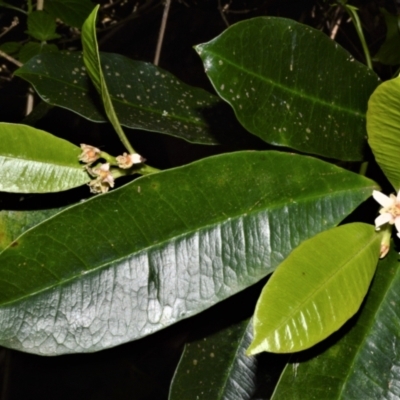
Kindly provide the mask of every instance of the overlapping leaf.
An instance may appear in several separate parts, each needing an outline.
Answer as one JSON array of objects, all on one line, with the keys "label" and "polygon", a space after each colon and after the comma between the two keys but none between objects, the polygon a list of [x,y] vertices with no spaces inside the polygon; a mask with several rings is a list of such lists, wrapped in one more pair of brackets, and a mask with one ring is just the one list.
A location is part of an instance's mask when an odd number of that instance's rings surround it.
[{"label": "overlapping leaf", "polygon": [[47,0],[44,2],[45,10],[48,12],[55,18],[59,18],[65,23],[71,26],[75,27],[80,28],[91,11],[94,5],[90,0]]},{"label": "overlapping leaf", "polygon": [[292,362],[287,365],[274,394],[273,400],[285,400],[289,398],[295,400],[303,400],[306,392],[308,399],[319,399],[323,398],[327,400],[348,399],[379,399],[400,398],[398,366],[400,362],[400,332],[399,328],[400,312],[398,305],[400,301],[399,293],[400,275],[398,253],[392,249],[386,259],[380,261],[368,296],[359,316],[350,332],[342,336],[340,340],[317,357],[311,358],[308,352],[293,358]]},{"label": "overlapping leaf", "polygon": [[25,125],[5,123],[0,123],[0,166],[1,172],[0,191],[20,193],[41,193],[62,191],[82,185],[90,181],[90,177],[79,162],[78,157],[81,152],[79,148],[71,143],[56,137],[44,131]]},{"label": "overlapping leaf", "polygon": [[254,319],[254,339],[248,350],[249,355],[265,351],[283,353],[300,351],[311,347],[339,329],[345,322],[357,312],[367,291],[375,271],[379,256],[381,239],[372,225],[353,223],[334,228],[320,234],[304,242],[287,257],[265,286],[257,304]]},{"label": "overlapping leaf", "polygon": [[400,148],[400,77],[382,83],[376,90],[375,90],[370,99],[368,104],[367,119],[368,140],[376,160],[391,183],[397,192],[400,188],[400,160],[399,156]]},{"label": "overlapping leaf", "polygon": [[[100,53],[106,82],[115,110],[122,125],[129,128],[137,128],[172,135],[194,143],[209,144],[217,144],[219,140],[215,136],[211,125],[213,116],[213,108],[221,101],[216,97],[211,95],[204,90],[192,87],[183,83],[166,71],[151,64],[132,60],[117,54]],[[94,122],[107,122],[103,109],[92,88],[90,80],[86,73],[80,53],[63,53],[61,54],[43,54],[30,61],[21,68],[17,70],[15,74],[25,79],[32,84],[43,100],[51,104],[68,109]]]},{"label": "overlapping leaf", "polygon": [[272,271],[302,241],[335,225],[371,194],[374,185],[372,181],[319,160],[303,156],[273,152],[240,152],[209,158],[184,167],[142,177],[124,187],[70,208],[30,230],[14,241],[0,256],[0,343],[5,346],[41,354],[56,354],[99,350],[142,337],[197,313],[251,285]]},{"label": "overlapping leaf", "polygon": [[239,120],[246,129],[269,143],[293,148],[301,151],[344,160],[362,160],[366,146],[365,115],[368,99],[378,83],[378,78],[375,73],[353,59],[351,55],[321,32],[291,20],[272,17],[260,17],[235,24],[214,40],[195,47],[204,62],[205,70],[218,94],[233,107]]},{"label": "overlapping leaf", "polygon": [[256,389],[256,379],[257,361],[255,357],[247,357],[245,352],[252,339],[251,331],[247,329],[249,325],[249,320],[231,326],[203,339],[187,343],[171,384],[169,400],[196,399],[211,399],[215,400],[226,399],[233,399],[250,400]]}]

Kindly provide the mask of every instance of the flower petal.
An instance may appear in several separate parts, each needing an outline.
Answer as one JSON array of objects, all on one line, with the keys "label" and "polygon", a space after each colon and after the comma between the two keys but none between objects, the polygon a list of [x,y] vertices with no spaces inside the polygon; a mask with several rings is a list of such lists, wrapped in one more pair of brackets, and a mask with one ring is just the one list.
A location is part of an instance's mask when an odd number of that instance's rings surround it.
[{"label": "flower petal", "polygon": [[381,206],[385,207],[385,208],[390,206],[393,205],[393,200],[389,197],[378,191],[374,190],[373,193],[373,197]]},{"label": "flower petal", "polygon": [[385,213],[380,215],[375,219],[375,224],[376,228],[377,228],[387,223],[393,223],[393,218],[391,214],[389,213]]}]

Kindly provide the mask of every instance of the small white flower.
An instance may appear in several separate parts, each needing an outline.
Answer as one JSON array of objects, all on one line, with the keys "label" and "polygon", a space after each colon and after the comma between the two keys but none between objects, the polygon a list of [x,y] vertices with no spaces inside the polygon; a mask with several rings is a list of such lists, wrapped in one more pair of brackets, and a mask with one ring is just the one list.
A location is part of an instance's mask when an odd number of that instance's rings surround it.
[{"label": "small white flower", "polygon": [[123,169],[127,169],[132,167],[134,164],[138,164],[142,163],[146,161],[143,157],[136,153],[132,154],[127,154],[126,151],[123,155],[116,157],[116,159],[118,163],[118,167]]},{"label": "small white flower", "polygon": [[89,186],[92,193],[106,193],[110,188],[114,187],[114,178],[110,171],[110,165],[107,163],[99,165],[101,167],[93,168],[87,168],[90,175],[91,175],[97,178],[89,182]]},{"label": "small white flower", "polygon": [[[396,226],[397,231],[400,232],[400,189],[396,197],[393,193],[389,197],[378,191],[374,190],[373,193],[373,197],[382,207],[379,212],[380,214],[375,220],[376,230],[379,230],[381,226],[387,223],[391,224]],[[397,235],[400,237],[400,235],[398,233]]]}]

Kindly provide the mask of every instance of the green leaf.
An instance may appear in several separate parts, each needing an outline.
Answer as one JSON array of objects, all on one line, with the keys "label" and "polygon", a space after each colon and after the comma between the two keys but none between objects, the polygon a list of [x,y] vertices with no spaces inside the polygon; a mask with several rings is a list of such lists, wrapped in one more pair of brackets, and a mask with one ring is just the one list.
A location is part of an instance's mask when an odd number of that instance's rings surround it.
[{"label": "green leaf", "polygon": [[264,351],[286,353],[304,350],[321,341],[337,330],[352,316],[357,312],[367,291],[375,271],[380,251],[380,236],[375,231],[373,226],[360,223],[353,223],[334,228],[305,241],[286,258],[265,286],[257,303],[254,319],[254,339],[247,353],[252,355]]},{"label": "green leaf", "polygon": [[40,54],[50,53],[54,53],[58,52],[58,49],[56,45],[52,44],[33,42],[28,42],[22,46],[19,52],[18,57],[21,61],[21,62],[25,63],[27,62],[34,57]]},{"label": "green leaf", "polygon": [[327,400],[340,399],[387,399],[400,397],[398,382],[398,366],[400,362],[400,332],[399,328],[400,312],[398,305],[400,301],[399,293],[400,281],[399,257],[397,252],[392,250],[385,259],[380,261],[369,292],[358,318],[353,322],[353,326],[350,332],[338,332],[341,337],[339,341],[321,353],[316,357],[312,357],[308,351],[293,358],[293,362],[287,365],[274,394],[273,400],[303,400],[305,392],[309,400],[318,400],[322,398]]},{"label": "green leaf", "polygon": [[4,1],[0,1],[0,7],[4,7],[7,8],[20,12],[24,14],[26,14],[28,13],[24,10],[18,7],[13,6],[8,3]]},{"label": "green leaf", "polygon": [[101,97],[104,106],[105,112],[108,118],[125,147],[131,154],[135,152],[125,135],[121,126],[113,105],[102,70],[96,35],[96,24],[97,12],[100,6],[101,5],[97,5],[89,16],[85,21],[82,27],[83,60],[88,74]]},{"label": "green leaf", "polygon": [[205,338],[187,343],[171,384],[169,400],[196,399],[236,399],[245,400],[250,399],[256,388],[256,377],[257,363],[256,358],[246,356],[245,351],[252,339],[251,331],[247,329],[250,321],[246,320],[231,326]]},{"label": "green leaf", "polygon": [[30,211],[20,211],[4,210],[0,211],[0,252],[6,248],[19,236],[27,230],[35,226],[59,212],[64,208],[51,209]]},{"label": "green leaf", "polygon": [[56,39],[60,37],[60,35],[56,34],[56,23],[54,19],[44,11],[32,11],[28,16],[27,23],[28,29],[27,33],[37,40],[42,41],[46,41]]},{"label": "green leaf", "polygon": [[399,133],[400,129],[400,77],[382,83],[375,91],[368,102],[367,121],[368,141],[377,162],[397,192],[400,188],[400,160],[399,156],[400,148],[400,137]]},{"label": "green leaf", "polygon": [[85,20],[88,16],[92,10],[94,5],[90,0],[46,0],[44,4],[45,9],[53,18],[57,18],[61,19],[65,23],[73,27],[81,28]]},{"label": "green leaf", "polygon": [[183,167],[141,177],[119,189],[69,208],[25,233],[0,255],[0,344],[20,350],[49,355],[100,350],[148,335],[180,320],[194,315],[253,284],[274,270],[299,243],[321,231],[334,226],[370,195],[375,185],[368,179],[314,158],[286,153],[270,152],[238,152],[208,158]]},{"label": "green leaf", "polygon": [[396,65],[400,64],[400,41],[399,20],[399,16],[393,15],[388,12],[383,8],[380,8],[380,10],[383,15],[385,19],[387,31],[386,34],[386,38],[384,42],[377,53],[374,57],[374,60],[382,63],[386,65]]},{"label": "green leaf", "polygon": [[[218,140],[214,135],[212,123],[218,117],[212,109],[219,104],[218,98],[201,89],[195,88],[185,84],[166,71],[151,64],[132,60],[116,54],[101,53],[101,58],[107,85],[114,107],[122,125],[129,128],[135,128],[167,134],[195,143],[204,144],[218,144]],[[107,120],[96,102],[91,97],[91,84],[84,67],[81,54],[77,53],[44,54],[29,62],[14,73],[31,83],[43,100],[51,104],[68,109],[94,122],[103,122]]]},{"label": "green leaf", "polygon": [[293,148],[305,152],[343,160],[362,160],[366,146],[365,115],[368,98],[379,82],[378,75],[353,59],[351,55],[321,32],[291,20],[272,17],[260,17],[238,23],[232,26],[212,41],[195,47],[203,61],[206,72],[218,94],[233,107],[238,119],[247,130],[269,143]]},{"label": "green leaf", "polygon": [[56,137],[47,132],[24,125],[5,123],[0,123],[0,166],[1,170],[0,191],[20,193],[41,193],[62,191],[82,185],[90,181],[90,177],[79,162],[78,157],[81,152],[78,147],[62,139]]},{"label": "green leaf", "polygon": [[6,42],[1,45],[0,46],[0,50],[6,53],[11,55],[15,54],[19,52],[22,46],[22,44],[17,42]]}]

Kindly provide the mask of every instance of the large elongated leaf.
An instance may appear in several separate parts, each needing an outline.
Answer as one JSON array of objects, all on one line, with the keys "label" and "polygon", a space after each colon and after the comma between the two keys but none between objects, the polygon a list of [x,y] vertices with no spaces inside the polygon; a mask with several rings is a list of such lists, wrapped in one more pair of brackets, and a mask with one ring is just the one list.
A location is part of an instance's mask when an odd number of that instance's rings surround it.
[{"label": "large elongated leaf", "polygon": [[219,95],[233,107],[239,120],[245,128],[269,143],[290,147],[306,152],[344,160],[362,160],[366,144],[365,117],[368,99],[378,83],[378,78],[375,73],[353,59],[351,55],[321,32],[291,20],[272,17],[260,17],[235,24],[218,37],[208,43],[198,45],[196,49],[202,58],[206,72]]},{"label": "large elongated leaf", "polygon": [[321,341],[337,330],[358,311],[370,284],[379,258],[381,237],[375,231],[374,226],[358,223],[353,223],[334,228],[319,234],[303,243],[291,253],[274,274],[265,287],[258,301],[254,317],[254,339],[248,350],[249,355],[265,351],[284,353],[294,352],[306,349]]},{"label": "large elongated leaf", "polygon": [[308,400],[317,400],[323,398],[327,400],[348,399],[394,399],[400,397],[398,366],[400,362],[400,332],[399,328],[400,312],[398,305],[400,301],[400,272],[398,258],[398,253],[392,250],[384,260],[380,261],[368,296],[354,327],[335,344],[317,357],[311,358],[308,352],[293,358],[293,363],[288,364],[273,395],[273,400],[303,400],[306,392]]},{"label": "large elongated leaf", "polygon": [[0,254],[0,345],[47,355],[99,350],[147,335],[184,318],[191,316],[249,286],[271,272],[303,240],[335,225],[369,195],[375,186],[370,180],[319,160],[304,156],[273,152],[241,152],[213,157],[182,167],[142,177],[124,187],[70,208],[25,233]]},{"label": "large elongated leaf", "polygon": [[245,351],[252,339],[251,331],[247,329],[249,325],[249,320],[231,326],[203,339],[187,343],[183,354],[176,371],[171,386],[169,400],[195,399],[197,398],[218,400],[231,399],[250,400],[256,389],[256,378],[257,362],[256,358],[246,356]]},{"label": "large elongated leaf", "polygon": [[4,210],[0,211],[0,252],[6,248],[20,235],[27,230],[35,226],[59,212],[62,211],[62,208],[51,209],[30,211],[22,211]]},{"label": "large elongated leaf", "polygon": [[[112,101],[121,124],[126,127],[147,130],[172,135],[194,143],[209,144],[219,143],[212,131],[212,108],[220,102],[218,98],[201,89],[195,88],[185,84],[166,71],[151,64],[132,60],[117,54],[100,53],[103,68],[106,82]],[[102,109],[93,96],[90,80],[86,73],[83,63],[81,53],[61,53],[59,54],[43,54],[25,64],[14,73],[31,83],[43,100],[50,104],[68,109],[94,122],[103,122],[107,120]]]},{"label": "large elongated leaf", "polygon": [[5,123],[0,123],[0,168],[1,172],[0,185],[0,191],[23,193],[34,192],[38,193],[62,191],[85,184],[91,179],[77,159],[82,150],[71,143],[40,130],[24,125]]},{"label": "large elongated leaf", "polygon": [[376,160],[391,183],[397,192],[400,188],[400,160],[399,156],[400,148],[400,112],[400,77],[382,83],[374,92],[368,102],[367,120],[368,140]]}]

